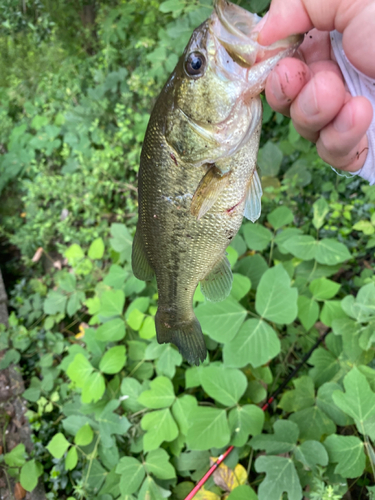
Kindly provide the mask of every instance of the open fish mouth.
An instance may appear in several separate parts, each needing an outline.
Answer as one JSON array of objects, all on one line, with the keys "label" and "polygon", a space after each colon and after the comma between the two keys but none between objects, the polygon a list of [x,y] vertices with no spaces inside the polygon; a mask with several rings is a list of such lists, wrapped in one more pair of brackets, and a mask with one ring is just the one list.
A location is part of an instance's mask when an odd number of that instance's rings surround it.
[{"label": "open fish mouth", "polygon": [[293,35],[285,39],[279,41],[267,47],[260,45],[257,41],[259,34],[257,27],[262,18],[226,0],[215,0],[214,5],[215,12],[212,17],[213,29],[215,36],[235,61],[242,66],[249,67],[279,55],[283,57],[293,54],[303,40],[303,35]]}]

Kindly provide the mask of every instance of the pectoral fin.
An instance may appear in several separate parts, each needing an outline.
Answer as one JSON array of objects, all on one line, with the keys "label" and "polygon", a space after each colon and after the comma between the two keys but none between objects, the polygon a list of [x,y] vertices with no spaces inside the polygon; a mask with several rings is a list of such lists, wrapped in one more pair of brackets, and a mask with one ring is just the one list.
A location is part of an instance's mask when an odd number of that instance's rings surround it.
[{"label": "pectoral fin", "polygon": [[261,182],[257,170],[255,169],[252,177],[249,183],[246,198],[244,216],[251,221],[254,222],[260,217],[261,211],[261,201],[262,191]]},{"label": "pectoral fin", "polygon": [[141,280],[147,281],[152,279],[154,275],[154,272],[149,263],[146,256],[142,239],[141,235],[138,229],[137,230],[134,237],[132,249],[132,265],[133,273],[135,277]]},{"label": "pectoral fin", "polygon": [[223,301],[229,294],[231,290],[233,279],[232,271],[228,259],[224,256],[216,265],[210,273],[201,282],[201,290],[204,296],[209,300],[213,302]]},{"label": "pectoral fin", "polygon": [[214,204],[222,192],[228,185],[230,172],[223,175],[217,167],[213,165],[204,176],[198,186],[193,196],[190,210],[192,215],[194,215],[198,220],[203,217]]}]

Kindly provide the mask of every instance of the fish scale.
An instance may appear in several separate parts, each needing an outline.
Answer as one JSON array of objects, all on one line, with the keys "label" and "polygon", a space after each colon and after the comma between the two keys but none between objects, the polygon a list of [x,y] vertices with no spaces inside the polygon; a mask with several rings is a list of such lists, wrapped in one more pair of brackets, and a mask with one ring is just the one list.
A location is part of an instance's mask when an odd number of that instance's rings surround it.
[{"label": "fish scale", "polygon": [[[262,116],[257,80],[257,92],[253,95],[247,81],[251,70],[233,61],[227,33],[224,47],[216,37],[216,31],[223,35],[220,18],[232,4],[218,1],[213,15],[195,31],[180,60],[161,93],[152,112],[143,145],[139,175],[139,217],[133,247],[133,273],[140,279],[150,279],[155,273],[158,290],[158,309],[155,320],[158,342],[174,342],[184,357],[192,364],[198,364],[206,358],[206,346],[200,325],[193,311],[193,297],[198,283],[202,282],[202,291],[210,301],[222,300],[230,293],[232,276],[225,250],[239,229],[244,215],[254,220],[259,216],[261,190],[256,167]],[[235,5],[236,17],[239,9],[245,18],[251,14]],[[284,54],[290,53],[288,41]],[[252,51],[247,46],[246,54]]]}]

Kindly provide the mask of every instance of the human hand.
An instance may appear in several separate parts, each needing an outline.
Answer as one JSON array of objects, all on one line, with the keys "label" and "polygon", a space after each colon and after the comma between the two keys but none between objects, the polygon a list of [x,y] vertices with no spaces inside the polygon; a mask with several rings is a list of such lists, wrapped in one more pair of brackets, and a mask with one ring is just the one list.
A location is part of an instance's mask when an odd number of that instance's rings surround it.
[{"label": "human hand", "polygon": [[334,58],[330,37],[330,31],[335,29],[343,34],[343,48],[348,59],[358,70],[375,79],[375,1],[368,0],[273,0],[267,18],[262,22],[258,41],[263,45],[268,45],[291,34],[308,32],[299,50],[304,61],[294,58],[283,59],[268,77],[265,90],[268,103],[277,111],[292,118],[296,130],[305,138],[316,143],[318,154],[326,162],[336,168],[353,172],[358,171],[363,165],[367,157],[368,140],[366,132],[371,122],[373,114],[372,104],[363,96],[352,97],[347,90],[339,67]]}]

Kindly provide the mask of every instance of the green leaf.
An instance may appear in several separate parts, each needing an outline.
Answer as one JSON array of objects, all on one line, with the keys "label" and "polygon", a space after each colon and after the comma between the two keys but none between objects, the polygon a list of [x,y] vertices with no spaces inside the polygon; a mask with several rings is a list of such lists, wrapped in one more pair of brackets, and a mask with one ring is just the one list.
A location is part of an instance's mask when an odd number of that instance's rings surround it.
[{"label": "green leaf", "polygon": [[303,495],[299,478],[292,460],[288,458],[273,456],[260,456],[255,463],[255,468],[257,472],[266,472],[266,477],[260,485],[258,489],[258,494],[259,500],[279,500],[283,497],[283,492],[286,492],[289,500],[301,500]]},{"label": "green leaf", "polygon": [[190,424],[190,415],[191,411],[197,407],[198,403],[194,396],[188,395],[190,394],[185,394],[174,401],[172,408],[172,413],[178,425],[180,432],[184,435],[186,435]]},{"label": "green leaf", "polygon": [[319,317],[319,306],[315,300],[302,295],[298,297],[298,318],[301,322],[304,327],[307,331],[315,324]]},{"label": "green leaf", "polygon": [[64,253],[64,255],[67,259],[69,264],[72,266],[76,266],[79,261],[84,258],[85,255],[83,249],[77,244],[72,244]]},{"label": "green leaf", "polygon": [[140,329],[142,324],[145,317],[145,314],[136,309],[133,309],[127,318],[127,324],[135,331],[141,330]]},{"label": "green leaf", "polygon": [[[260,148],[257,161],[260,168],[261,173],[262,177],[265,176],[274,177],[278,174],[283,157],[283,153],[282,152],[277,145],[270,141],[269,141],[261,148]],[[253,13],[257,11],[252,10]]]},{"label": "green leaf", "polygon": [[157,410],[143,416],[141,422],[141,426],[143,430],[147,431],[143,439],[143,447],[144,451],[150,451],[159,448],[162,442],[166,441],[170,442],[177,438],[179,433],[177,425],[172,416],[169,409],[166,408],[162,410]]},{"label": "green leaf", "polygon": [[283,226],[291,223],[294,219],[294,215],[292,211],[288,207],[284,206],[280,206],[267,215],[267,219],[274,229],[277,230]]},{"label": "green leaf", "polygon": [[258,500],[258,497],[252,488],[246,485],[240,485],[233,489],[230,494],[227,498],[227,500]]},{"label": "green leaf", "polygon": [[75,291],[76,287],[76,278],[73,274],[66,272],[57,279],[57,282],[60,288],[69,293],[71,293]]},{"label": "green leaf", "polygon": [[55,435],[54,436],[46,447],[53,457],[58,459],[62,458],[65,453],[70,445],[70,444],[62,433],[59,433]]},{"label": "green leaf", "polygon": [[338,464],[335,469],[335,473],[339,474],[345,478],[355,478],[362,475],[365,467],[366,459],[363,442],[357,436],[347,436],[331,435],[324,442],[324,446],[326,447],[330,461]]},{"label": "green leaf", "polygon": [[39,399],[41,391],[41,381],[36,377],[32,377],[31,380],[29,389],[26,390],[22,395],[22,397],[28,400],[28,401],[35,402]]},{"label": "green leaf", "polygon": [[185,6],[185,2],[182,0],[167,0],[163,2],[159,5],[159,10],[164,13],[172,12],[176,12],[177,10],[178,14]]},{"label": "green leaf", "polygon": [[164,376],[159,376],[150,382],[150,390],[142,392],[138,399],[139,403],[148,408],[157,409],[163,408],[171,406],[175,399],[174,391],[172,383],[170,379]]},{"label": "green leaf", "polygon": [[233,275],[233,280],[231,292],[231,296],[237,301],[239,301],[244,297],[245,297],[250,290],[251,288],[251,282],[249,278],[245,276],[235,273]]},{"label": "green leaf", "polygon": [[342,426],[348,426],[353,424],[352,418],[347,415],[334,403],[333,398],[333,392],[338,391],[343,392],[341,387],[339,384],[332,382],[327,382],[320,387],[317,394],[316,402],[317,406],[333,420],[337,425]]},{"label": "green leaf", "polygon": [[104,373],[109,374],[114,374],[119,372],[125,365],[126,361],[125,346],[116,346],[109,349],[104,355],[101,360],[99,365],[99,369]]},{"label": "green leaf", "polygon": [[252,402],[257,404],[264,400],[267,396],[267,391],[264,386],[260,382],[256,380],[253,380],[248,383],[248,387],[246,393],[246,397],[248,397]]},{"label": "green leaf", "polygon": [[[352,308],[353,315],[354,318],[361,322],[365,322],[375,315],[375,283],[370,283],[360,288]],[[347,308],[345,302],[349,297],[354,298],[350,296],[343,299],[342,304],[343,309],[347,312]],[[352,315],[352,314],[348,312],[349,315]]]},{"label": "green leaf", "polygon": [[76,467],[78,460],[78,455],[76,447],[72,446],[69,450],[65,459],[65,469],[68,470],[72,470]]},{"label": "green leaf", "polygon": [[132,457],[122,457],[119,463],[116,468],[116,473],[121,475],[120,482],[120,490],[122,495],[129,495],[133,493],[137,492],[145,476],[145,470],[142,464],[136,459]]},{"label": "green leaf", "polygon": [[302,462],[304,466],[313,469],[317,464],[324,466],[328,465],[328,455],[323,445],[319,441],[304,441],[301,445],[296,447],[294,454],[296,460]]},{"label": "green leaf", "polygon": [[212,339],[218,342],[228,342],[236,335],[247,314],[246,310],[240,305],[233,298],[229,297],[224,301],[217,303],[209,302],[199,305],[195,311],[204,333],[208,334]]},{"label": "green leaf", "polygon": [[134,378],[127,377],[122,380],[121,387],[121,394],[127,397],[122,402],[122,406],[126,409],[130,410],[132,412],[137,412],[145,407],[138,402],[138,398],[142,391],[142,387],[140,383]]},{"label": "green leaf", "polygon": [[156,331],[154,318],[149,316],[147,317],[146,317],[138,333],[139,333],[140,338],[146,339],[150,339],[156,336]]},{"label": "green leaf", "polygon": [[68,316],[72,317],[81,307],[82,304],[85,300],[85,295],[83,292],[79,291],[74,291],[69,298],[66,309]]},{"label": "green leaf", "polygon": [[315,399],[314,383],[311,377],[307,376],[303,376],[298,379],[295,379],[293,382],[295,389],[290,391],[285,392],[282,397],[278,406],[288,413],[294,412],[310,407],[314,405]]},{"label": "green leaf", "polygon": [[156,484],[152,478],[148,476],[143,483],[138,495],[138,500],[164,500],[165,496],[162,495],[162,491],[160,487]]},{"label": "green leaf", "polygon": [[113,342],[121,340],[124,338],[126,333],[124,321],[120,318],[116,318],[109,321],[100,326],[96,331],[95,336],[96,340],[104,342]]},{"label": "green leaf", "polygon": [[121,259],[124,260],[130,261],[131,256],[132,242],[132,238],[127,228],[124,224],[113,223],[110,230],[112,237],[110,240],[111,247],[117,252],[120,253]]},{"label": "green leaf", "polygon": [[317,406],[313,406],[296,412],[290,415],[289,420],[297,424],[299,428],[301,440],[320,440],[323,435],[330,435],[336,431],[336,427],[333,421]]},{"label": "green leaf", "polygon": [[145,359],[145,353],[147,345],[146,343],[141,341],[136,340],[132,340],[127,342],[128,348],[128,355],[131,360],[138,361]]},{"label": "green leaf", "polygon": [[351,258],[351,256],[346,246],[336,240],[332,239],[324,238],[317,243],[316,253],[315,258],[320,264],[333,265],[343,262]]},{"label": "green leaf", "polygon": [[232,435],[231,444],[238,447],[244,446],[246,443],[250,434],[255,436],[261,433],[264,423],[264,412],[258,407],[254,405],[245,405],[243,406],[238,406],[230,411],[229,416],[229,425]]},{"label": "green leaf", "polygon": [[329,211],[329,209],[328,204],[324,197],[320,197],[313,205],[313,225],[314,225],[316,229],[320,229],[323,225],[324,224],[324,220]]},{"label": "green leaf", "polygon": [[148,452],[144,465],[144,466],[148,474],[152,474],[161,479],[170,479],[176,477],[175,469],[169,462],[169,456],[167,452],[163,449],[159,449]]},{"label": "green leaf", "polygon": [[272,233],[266,228],[258,224],[248,223],[243,226],[243,232],[244,238],[248,247],[252,250],[261,251],[267,248],[272,239]]},{"label": "green leaf", "polygon": [[100,400],[103,395],[105,391],[105,382],[104,378],[102,374],[98,372],[94,372],[86,379],[83,385],[82,390],[81,398],[83,403],[96,402]]},{"label": "green leaf", "polygon": [[207,450],[214,447],[216,448],[220,448],[227,445],[230,439],[230,431],[225,410],[222,410],[214,408],[200,407],[199,406],[191,411],[190,416],[191,425],[188,431],[186,441],[189,448],[193,450]]},{"label": "green leaf", "polygon": [[275,242],[278,246],[278,250],[283,254],[288,254],[289,252],[284,246],[285,243],[289,241],[291,238],[302,234],[302,230],[295,228],[286,228],[285,230],[279,231],[275,238]]},{"label": "green leaf", "polygon": [[122,435],[126,434],[131,425],[125,416],[121,416],[114,412],[121,403],[117,400],[112,400],[107,404],[103,410],[96,419],[99,424],[99,433],[102,440],[103,446],[107,448],[113,447],[115,443],[111,436],[114,434]]},{"label": "green leaf", "polygon": [[9,452],[4,455],[4,460],[6,464],[10,467],[20,467],[24,465],[26,461],[26,453],[25,446],[22,442],[16,446]]},{"label": "green leaf", "polygon": [[65,308],[67,301],[67,296],[62,294],[57,291],[50,290],[48,293],[43,306],[44,313],[48,315],[54,315],[59,313],[64,314],[65,312]]},{"label": "green leaf", "polygon": [[43,469],[40,464],[33,459],[29,461],[24,464],[21,470],[20,477],[20,482],[22,487],[27,491],[31,492],[36,487],[38,483],[38,479],[43,473]]},{"label": "green leaf", "polygon": [[181,355],[171,344],[163,345],[165,348],[162,353],[159,357],[156,363],[156,370],[158,375],[165,375],[171,379],[173,378],[176,372],[176,366],[180,366],[183,360]]},{"label": "green leaf", "polygon": [[[5,353],[0,362],[0,370],[3,370],[7,368],[12,364],[14,364],[18,363],[21,357],[19,352],[17,350],[13,349],[8,349]],[[26,390],[24,393],[28,394]]]},{"label": "green leaf", "polygon": [[352,228],[354,230],[363,232],[366,235],[372,235],[375,231],[375,229],[372,223],[369,221],[363,220],[361,220],[354,224]]},{"label": "green leaf", "polygon": [[97,260],[102,259],[104,254],[105,248],[103,240],[100,236],[99,238],[95,239],[91,244],[88,251],[88,257],[93,260]]},{"label": "green leaf", "polygon": [[93,368],[91,364],[84,355],[79,353],[75,356],[73,361],[69,365],[66,371],[67,374],[72,381],[76,383],[77,387],[83,387],[84,384],[89,377],[93,370]]},{"label": "green leaf", "polygon": [[84,470],[83,473],[84,476],[90,489],[95,490],[99,490],[105,479],[107,475],[107,471],[103,468],[99,461],[95,459],[88,461],[87,465]]},{"label": "green leaf", "polygon": [[257,367],[266,363],[280,352],[280,342],[274,329],[264,321],[255,319],[250,319],[244,323],[235,337],[229,342],[225,343],[223,350],[224,364],[231,367],[242,368],[250,363],[253,367]]},{"label": "green leaf", "polygon": [[258,449],[265,450],[267,454],[277,454],[286,453],[294,449],[299,435],[299,430],[297,425],[291,421],[283,420],[278,420],[273,424],[274,434],[262,434],[252,438],[249,443],[254,449]]},{"label": "green leaf", "polygon": [[85,424],[85,425],[81,427],[77,433],[74,438],[74,443],[79,446],[85,446],[89,445],[92,441],[94,436],[93,430],[91,428],[89,424]]},{"label": "green leaf", "polygon": [[237,234],[231,242],[231,247],[234,248],[238,255],[239,256],[241,256],[246,252],[247,248],[243,238],[242,237],[238,232]]},{"label": "green leaf", "polygon": [[340,289],[341,285],[323,277],[323,278],[313,280],[310,285],[309,289],[313,295],[316,300],[325,300],[333,298],[337,293]]},{"label": "green leaf", "polygon": [[123,267],[120,266],[116,264],[114,264],[110,266],[109,272],[103,281],[106,285],[110,286],[115,289],[123,289],[128,274]]},{"label": "green leaf", "polygon": [[341,301],[326,300],[320,314],[320,319],[325,325],[330,326],[332,325],[333,321],[338,319],[347,317],[345,313],[342,308]]},{"label": "green leaf", "polygon": [[261,255],[257,254],[255,255],[246,257],[238,261],[236,265],[234,271],[246,276],[251,280],[252,286],[256,289],[263,274],[269,268],[264,258]]},{"label": "green leaf", "polygon": [[227,368],[222,366],[209,366],[207,367],[203,367],[200,373],[200,378],[202,386],[205,391],[209,396],[225,406],[231,406],[236,405],[245,392],[247,385],[247,377],[239,370],[231,368]]},{"label": "green leaf", "polygon": [[338,391],[333,393],[332,397],[334,402],[341,410],[354,419],[359,432],[365,435],[365,429],[364,427],[365,421],[369,419],[375,415],[375,395],[371,388],[365,376],[357,368],[353,368],[345,377],[343,383],[344,383],[345,393]]},{"label": "green leaf", "polygon": [[101,301],[101,306],[99,312],[100,315],[104,317],[109,317],[114,316],[121,315],[124,307],[125,301],[125,293],[121,290],[110,290],[103,292],[100,301]]},{"label": "green leaf", "polygon": [[[303,187],[309,185],[312,178],[311,174],[308,169],[308,164],[306,159],[300,158],[295,161],[292,166],[288,169],[284,175],[284,179],[289,179],[297,186]],[[304,140],[300,137],[298,143],[299,143]]]},{"label": "green leaf", "polygon": [[309,374],[313,379],[316,385],[319,386],[326,382],[331,381],[334,376],[339,372],[340,368],[340,364],[338,358],[329,351],[323,348],[319,348],[315,350],[310,358],[309,363],[314,366],[309,372]]},{"label": "green leaf", "polygon": [[174,463],[176,467],[179,471],[193,471],[203,469],[207,469],[210,464],[210,455],[208,451],[188,451],[180,454],[174,459]]},{"label": "green leaf", "polygon": [[276,266],[267,270],[262,277],[257,290],[255,307],[258,314],[270,321],[282,324],[289,324],[297,317],[298,307],[297,309],[298,290],[290,287],[290,277],[281,264]]},{"label": "green leaf", "polygon": [[298,235],[290,238],[283,243],[283,247],[290,253],[298,258],[302,260],[310,260],[315,258],[317,250],[317,243],[315,239],[311,236],[305,235]]},{"label": "green leaf", "polygon": [[143,281],[139,280],[134,276],[130,276],[126,281],[124,290],[126,295],[126,296],[130,296],[134,294],[140,294],[146,287],[146,283]]}]

